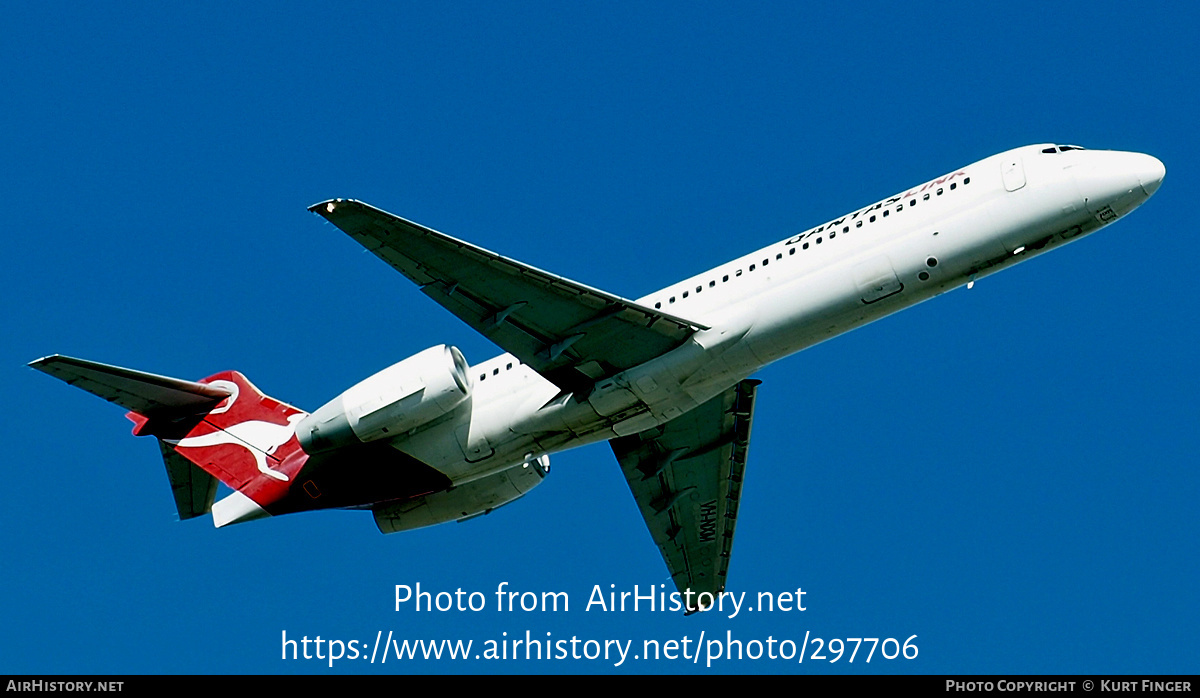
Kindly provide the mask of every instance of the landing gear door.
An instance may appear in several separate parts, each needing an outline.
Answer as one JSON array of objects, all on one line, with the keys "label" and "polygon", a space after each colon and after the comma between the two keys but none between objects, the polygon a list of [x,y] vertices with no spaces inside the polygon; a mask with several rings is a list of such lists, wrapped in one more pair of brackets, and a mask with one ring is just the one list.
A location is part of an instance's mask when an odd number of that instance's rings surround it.
[{"label": "landing gear door", "polygon": [[1005,187],[1007,191],[1012,192],[1022,188],[1026,183],[1026,178],[1021,158],[1013,154],[1002,161],[1002,176]]},{"label": "landing gear door", "polygon": [[862,301],[866,304],[870,304],[900,292],[903,288],[892,266],[888,257],[882,255],[855,265],[853,270],[855,283],[860,292]]}]

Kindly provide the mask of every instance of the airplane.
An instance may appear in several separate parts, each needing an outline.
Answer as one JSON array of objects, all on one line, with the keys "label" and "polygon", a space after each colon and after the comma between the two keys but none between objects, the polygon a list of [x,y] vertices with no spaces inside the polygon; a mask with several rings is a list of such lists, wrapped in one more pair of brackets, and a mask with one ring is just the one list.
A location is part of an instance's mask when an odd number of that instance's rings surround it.
[{"label": "airplane", "polygon": [[[135,426],[133,434],[157,438],[181,520],[211,514],[216,527],[290,513],[330,508],[370,510],[381,533],[390,533],[482,516],[527,494],[547,477],[550,453],[607,440],[688,613],[706,609],[726,586],[759,382],[749,376],[779,359],[1086,236],[1128,214],[1156,192],[1166,174],[1162,161],[1145,154],[1041,143],[1003,152],[930,180],[633,301],[529,266],[354,200],[332,199],[310,208],[420,287],[421,291],[507,352],[472,366],[455,346],[436,345],[367,378],[311,413],[265,395],[236,370],[192,382],[54,354],[29,365],[121,406]],[[233,491],[216,502],[218,480]]]}]

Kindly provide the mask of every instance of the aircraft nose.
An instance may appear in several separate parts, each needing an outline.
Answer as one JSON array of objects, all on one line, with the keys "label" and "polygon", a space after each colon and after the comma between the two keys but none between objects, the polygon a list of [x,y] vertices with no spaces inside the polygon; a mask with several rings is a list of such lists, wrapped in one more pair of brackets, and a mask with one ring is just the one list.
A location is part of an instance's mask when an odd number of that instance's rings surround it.
[{"label": "aircraft nose", "polygon": [[1159,187],[1165,175],[1165,166],[1157,158],[1141,153],[1125,151],[1083,151],[1078,168],[1073,166],[1074,177],[1089,210],[1103,222],[1107,222],[1134,209],[1146,201]]},{"label": "aircraft nose", "polygon": [[1138,153],[1136,172],[1142,188],[1148,197],[1154,194],[1160,186],[1165,176],[1165,166],[1160,160],[1152,156]]}]

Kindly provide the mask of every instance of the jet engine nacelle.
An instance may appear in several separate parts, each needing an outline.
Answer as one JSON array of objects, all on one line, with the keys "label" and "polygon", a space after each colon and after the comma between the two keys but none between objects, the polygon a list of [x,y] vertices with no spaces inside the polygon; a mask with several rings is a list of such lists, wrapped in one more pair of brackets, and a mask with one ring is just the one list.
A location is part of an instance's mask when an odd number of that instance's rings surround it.
[{"label": "jet engine nacelle", "polygon": [[399,436],[422,426],[450,412],[467,400],[470,394],[466,360],[457,348],[445,345],[439,345],[416,354],[362,381],[299,422],[296,427],[297,438],[304,451],[310,454],[322,453],[339,447]]},{"label": "jet engine nacelle", "polygon": [[544,455],[516,466],[444,491],[422,496],[412,500],[375,507],[374,514],[376,523],[381,532],[386,534],[414,529],[454,520],[460,521],[486,514],[522,496],[542,482],[549,471],[549,457]]}]

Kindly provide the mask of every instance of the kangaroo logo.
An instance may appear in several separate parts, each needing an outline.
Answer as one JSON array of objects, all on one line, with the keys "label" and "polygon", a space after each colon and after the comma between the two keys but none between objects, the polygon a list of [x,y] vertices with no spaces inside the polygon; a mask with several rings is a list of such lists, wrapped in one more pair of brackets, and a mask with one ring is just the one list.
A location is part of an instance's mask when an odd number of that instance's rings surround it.
[{"label": "kangaroo logo", "polygon": [[[248,450],[255,460],[258,470],[265,475],[279,481],[287,482],[290,478],[285,474],[268,467],[266,458],[291,439],[295,430],[295,423],[307,416],[301,412],[287,416],[288,423],[282,425],[259,420],[247,420],[207,434],[175,440],[164,440],[180,448],[201,448],[227,444],[239,446]],[[233,392],[227,400],[209,413],[216,414],[228,411],[239,396],[239,388],[234,382],[220,380],[210,384],[229,389]]]}]

